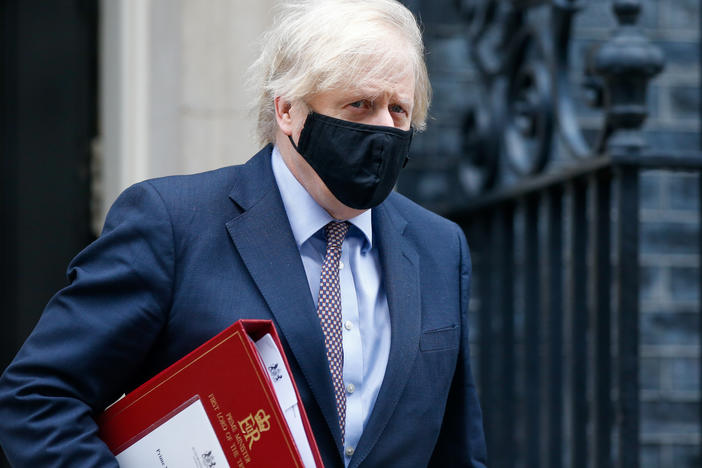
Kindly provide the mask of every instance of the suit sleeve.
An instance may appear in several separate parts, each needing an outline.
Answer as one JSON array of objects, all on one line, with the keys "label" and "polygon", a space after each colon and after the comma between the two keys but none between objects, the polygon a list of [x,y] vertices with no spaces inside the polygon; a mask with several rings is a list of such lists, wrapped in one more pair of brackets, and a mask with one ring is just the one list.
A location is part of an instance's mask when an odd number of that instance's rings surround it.
[{"label": "suit sleeve", "polygon": [[457,365],[452,384],[450,389],[441,431],[430,463],[431,467],[459,467],[486,468],[486,448],[481,411],[470,365],[468,312],[471,266],[468,246],[463,232],[458,228],[460,254],[461,342]]},{"label": "suit sleeve", "polygon": [[30,467],[89,466],[116,467],[118,463],[97,435],[97,427],[93,418],[127,389],[135,372],[164,326],[170,305],[174,262],[173,231],[168,212],[157,190],[147,182],[132,187],[123,193],[110,210],[102,235],[71,262],[68,271],[69,285],[54,296],[46,307],[36,327],[0,380],[0,441],[10,462],[15,466]]}]

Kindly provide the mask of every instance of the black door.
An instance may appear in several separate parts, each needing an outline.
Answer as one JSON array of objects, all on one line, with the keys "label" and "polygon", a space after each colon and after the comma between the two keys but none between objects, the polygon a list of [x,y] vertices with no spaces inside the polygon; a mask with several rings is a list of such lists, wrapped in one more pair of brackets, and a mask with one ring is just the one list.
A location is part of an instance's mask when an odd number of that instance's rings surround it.
[{"label": "black door", "polygon": [[[90,191],[89,167],[91,143],[96,133],[97,45],[97,0],[0,0],[0,348],[0,370],[5,368],[35,324],[49,297],[66,284],[65,271],[69,260],[91,240],[89,211]],[[0,465],[8,466],[1,455]]]}]

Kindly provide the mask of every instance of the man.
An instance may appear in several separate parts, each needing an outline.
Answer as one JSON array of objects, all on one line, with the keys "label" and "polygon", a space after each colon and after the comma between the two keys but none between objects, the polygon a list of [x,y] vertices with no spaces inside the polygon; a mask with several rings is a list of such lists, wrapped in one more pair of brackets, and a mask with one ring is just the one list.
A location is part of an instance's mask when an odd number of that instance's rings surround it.
[{"label": "man", "polygon": [[408,153],[412,130],[423,128],[430,97],[420,33],[411,13],[394,0],[338,0],[286,4],[251,72],[260,90],[257,110],[259,135],[268,145],[245,165],[196,175],[144,181],[125,191],[110,211],[101,237],[77,256],[68,269],[70,284],[50,301],[38,325],[0,381],[0,439],[10,460],[18,466],[117,466],[114,458],[96,435],[95,417],[109,404],[238,319],[253,318],[273,319],[280,334],[326,467],[485,466],[485,450],[480,411],[470,370],[467,315],[470,266],[466,241],[459,227],[390,192]]}]

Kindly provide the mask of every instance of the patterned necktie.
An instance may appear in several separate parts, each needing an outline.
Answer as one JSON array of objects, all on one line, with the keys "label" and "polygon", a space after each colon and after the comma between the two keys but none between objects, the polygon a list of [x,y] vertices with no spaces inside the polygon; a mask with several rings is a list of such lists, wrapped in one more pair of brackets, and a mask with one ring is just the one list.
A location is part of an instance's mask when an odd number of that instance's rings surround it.
[{"label": "patterned necktie", "polygon": [[317,310],[325,340],[326,352],[333,384],[343,445],[345,433],[346,396],[344,391],[343,374],[342,316],[341,309],[341,300],[339,280],[339,265],[343,240],[349,228],[349,222],[330,222],[324,227],[327,240],[326,255],[322,266]]}]

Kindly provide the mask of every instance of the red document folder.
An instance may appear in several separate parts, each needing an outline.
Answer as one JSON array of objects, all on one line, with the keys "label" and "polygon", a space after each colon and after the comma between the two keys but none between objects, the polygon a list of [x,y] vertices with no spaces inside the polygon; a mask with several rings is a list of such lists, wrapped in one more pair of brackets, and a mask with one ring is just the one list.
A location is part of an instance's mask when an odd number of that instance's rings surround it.
[{"label": "red document folder", "polygon": [[[217,463],[216,456],[223,453],[230,467],[304,467],[301,457],[276,396],[269,373],[260,359],[254,342],[269,333],[281,354],[288,375],[292,375],[277,334],[271,320],[240,320],[235,323],[109,407],[98,419],[101,437],[115,455],[134,452],[148,441],[151,445],[159,433],[164,445],[173,442],[175,434],[189,443],[189,430],[194,431],[193,441],[205,431],[196,428],[189,414],[194,411],[200,415],[204,425],[209,422],[221,447],[214,450],[203,442],[193,442],[193,448],[187,447],[190,460],[187,466],[223,467],[224,463]],[[151,458],[139,466],[185,466],[182,460],[168,460],[168,450],[157,444],[146,449]],[[316,466],[322,468],[323,464],[296,386],[291,378],[303,425]]]}]

